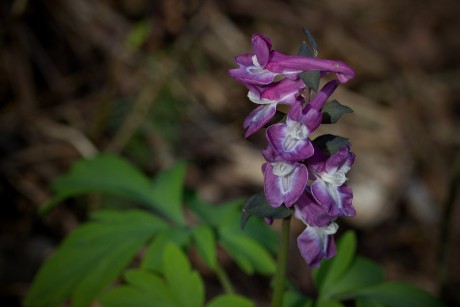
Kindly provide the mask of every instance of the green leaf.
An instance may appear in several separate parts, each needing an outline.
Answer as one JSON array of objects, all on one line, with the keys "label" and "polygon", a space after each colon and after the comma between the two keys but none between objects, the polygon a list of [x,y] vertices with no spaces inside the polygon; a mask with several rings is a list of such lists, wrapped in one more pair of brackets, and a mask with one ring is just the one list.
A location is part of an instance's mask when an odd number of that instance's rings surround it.
[{"label": "green leaf", "polygon": [[353,111],[350,107],[342,105],[338,101],[334,99],[335,100],[329,101],[324,105],[324,106],[321,111],[322,115],[322,123],[325,124],[333,124],[337,122],[343,114],[352,113]]},{"label": "green leaf", "polygon": [[325,134],[318,137],[314,140],[313,141],[314,145],[318,147],[325,155],[330,156],[338,152],[339,150],[345,146],[349,146],[350,144],[349,140],[346,138],[329,134]]},{"label": "green leaf", "polygon": [[311,46],[309,46],[309,45],[306,41],[302,41],[301,45],[299,48],[297,55],[301,56],[312,57],[312,58],[315,57],[315,52]]},{"label": "green leaf", "polygon": [[183,183],[185,175],[186,163],[182,161],[178,163],[170,169],[162,172],[156,177],[153,183],[153,188],[149,194],[155,206],[154,207],[165,214],[175,222],[181,225],[185,225],[185,222],[182,211],[183,191]]},{"label": "green leaf", "polygon": [[186,203],[190,209],[194,212],[201,221],[206,224],[215,227],[219,227],[224,219],[230,214],[230,215],[234,212],[238,212],[239,217],[239,209],[243,201],[240,199],[235,200],[219,204],[210,204],[200,200],[195,193],[190,192],[186,194]]},{"label": "green leaf", "polygon": [[356,234],[352,231],[348,231],[343,234],[339,241],[337,245],[337,254],[332,260],[326,276],[323,283],[319,289],[320,293],[329,292],[335,288],[335,282],[343,276],[351,264],[354,258],[356,250]]},{"label": "green leaf", "polygon": [[200,255],[205,262],[211,269],[215,269],[217,264],[216,247],[215,237],[212,229],[208,226],[204,225],[200,225],[192,229],[192,236],[196,245],[198,251]]},{"label": "green leaf", "polygon": [[146,292],[136,288],[127,285],[125,286],[120,286],[109,291],[103,294],[100,299],[102,306],[107,307],[124,307],[128,306],[139,307],[153,307],[158,306],[155,301],[150,294]]},{"label": "green leaf", "polygon": [[292,215],[293,211],[292,209],[289,209],[284,206],[282,206],[275,208],[269,205],[264,193],[256,194],[250,197],[245,203],[242,210],[241,223],[241,228],[244,229],[245,225],[249,218],[253,215],[269,218],[276,219],[282,219],[291,215]]},{"label": "green leaf", "polygon": [[381,283],[383,280],[383,272],[380,266],[374,262],[365,258],[360,257],[356,257],[350,267],[340,279],[333,283],[333,285],[325,289],[322,295],[336,299],[349,298],[354,298],[354,291]]},{"label": "green leaf", "polygon": [[212,299],[207,305],[206,303],[206,307],[237,307],[235,306],[242,307],[252,307],[256,305],[253,302],[246,298],[242,296],[236,295],[222,295]]},{"label": "green leaf", "polygon": [[190,239],[190,233],[189,229],[185,228],[177,228],[169,228],[159,233],[146,249],[140,268],[154,271],[159,273],[163,273],[163,255],[165,248],[169,243],[173,243],[178,246],[183,247],[187,245]]},{"label": "green leaf", "polygon": [[132,286],[147,293],[153,299],[150,301],[155,302],[156,306],[172,306],[174,303],[173,294],[170,289],[162,278],[157,275],[144,270],[138,269],[132,269],[134,270],[127,271],[124,276],[124,279]]},{"label": "green leaf", "polygon": [[224,235],[221,239],[221,244],[247,274],[252,274],[254,270],[259,273],[267,275],[273,274],[275,270],[275,266],[273,258],[270,255],[263,247],[254,240],[246,236],[240,235]]},{"label": "green leaf", "polygon": [[355,306],[358,307],[386,307],[386,305],[378,302],[373,301],[372,299],[366,298],[360,298],[355,301]]},{"label": "green leaf", "polygon": [[318,92],[320,81],[320,71],[318,70],[312,70],[310,71],[304,71],[299,74],[299,76],[307,87],[312,89],[315,93]]},{"label": "green leaf", "polygon": [[344,307],[344,306],[341,302],[332,300],[319,300],[315,305],[315,307]]},{"label": "green leaf", "polygon": [[[150,214],[137,210],[131,210],[122,212],[102,211],[98,213],[99,220],[82,225],[71,233],[51,257],[44,263],[35,277],[32,286],[27,295],[25,301],[25,306],[35,306],[40,305],[53,306],[58,305],[71,295],[73,297],[75,306],[81,306],[88,305],[106,285],[113,281],[130,262],[142,245],[157,232],[167,227],[163,221]],[[109,215],[115,222],[110,220]]]},{"label": "green leaf", "polygon": [[289,290],[285,292],[283,300],[283,306],[286,307],[312,307],[314,306],[314,302],[312,299],[305,297],[298,292],[294,290]]},{"label": "green leaf", "polygon": [[410,284],[399,282],[388,282],[373,286],[357,291],[356,297],[360,299],[365,299],[391,307],[404,307],[408,306],[429,307],[444,306],[441,302],[427,292]]},{"label": "green leaf", "polygon": [[199,274],[195,271],[191,271],[191,267],[187,258],[179,248],[173,244],[169,244],[165,249],[163,261],[164,269],[164,274],[168,284],[170,287],[173,294],[174,292],[174,297],[180,306],[189,307],[201,307],[204,303],[204,285]]},{"label": "green leaf", "polygon": [[181,209],[183,180],[185,171],[185,163],[182,162],[177,164],[171,169],[161,172],[156,179],[153,186],[149,179],[142,174],[137,168],[125,160],[119,157],[111,155],[103,154],[91,159],[84,159],[75,163],[69,173],[56,179],[52,187],[56,194],[50,202],[43,207],[42,214],[59,202],[67,198],[89,193],[96,192],[122,197],[139,202],[163,214],[178,224],[183,225],[184,221]]},{"label": "green leaf", "polygon": [[311,47],[315,52],[314,57],[317,57],[318,49],[319,49],[317,44],[316,41],[313,36],[308,30],[306,27],[303,27],[302,29],[304,33],[307,37]]}]

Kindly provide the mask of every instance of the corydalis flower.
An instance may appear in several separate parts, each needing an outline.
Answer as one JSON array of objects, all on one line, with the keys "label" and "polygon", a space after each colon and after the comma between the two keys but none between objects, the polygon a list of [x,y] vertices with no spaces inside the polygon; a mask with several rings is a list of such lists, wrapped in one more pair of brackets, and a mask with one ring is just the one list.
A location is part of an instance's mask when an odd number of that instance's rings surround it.
[{"label": "corydalis flower", "polygon": [[276,108],[278,104],[288,104],[290,105],[294,103],[298,100],[300,94],[300,90],[305,87],[304,83],[299,79],[294,80],[284,79],[280,81],[264,87],[252,87],[248,94],[248,98],[253,102],[260,105],[260,106],[253,110],[244,121],[244,126],[247,130],[245,134],[246,138],[257,131],[270,121],[274,116],[276,112]]},{"label": "corydalis flower", "polygon": [[355,155],[350,150],[349,146],[344,146],[336,153],[327,158],[319,149],[315,149],[315,154],[307,161],[310,169],[311,173],[316,179],[311,185],[311,192],[316,201],[324,208],[326,209],[331,216],[338,216],[343,215],[350,216],[354,216],[356,212],[352,205],[353,192],[345,183],[347,179],[346,175],[354,161]]},{"label": "corydalis flower", "polygon": [[299,251],[309,266],[316,268],[319,267],[321,259],[329,259],[335,256],[336,252],[336,248],[333,235],[337,232],[338,225],[333,222],[324,227],[317,227],[311,226],[306,228],[299,236],[297,240]]},{"label": "corydalis flower", "polygon": [[267,37],[261,34],[254,34],[252,38],[252,45],[254,53],[243,54],[235,57],[235,61],[240,68],[229,70],[229,75],[246,85],[266,85],[272,83],[276,76],[282,75],[287,78],[295,79],[300,72],[316,70],[325,73],[335,72],[340,82],[345,82],[354,77],[354,72],[349,66],[342,62],[308,57],[304,56],[290,56],[271,50],[271,40]]},{"label": "corydalis flower", "polygon": [[297,100],[292,106],[290,110],[285,124],[281,123],[272,125],[267,129],[266,134],[268,142],[274,149],[280,157],[287,161],[301,161],[313,155],[314,151],[312,143],[309,139],[309,135],[318,128],[322,120],[322,115],[320,110],[328,98],[333,92],[339,84],[337,80],[333,80],[326,84],[317,95],[313,98],[311,102],[303,108],[302,100]]},{"label": "corydalis flower", "polygon": [[292,206],[302,194],[308,179],[308,174],[307,167],[303,164],[296,162],[290,162],[283,160],[270,146],[262,152],[268,163],[265,163],[262,167],[264,175],[264,187],[265,195],[269,204],[273,207],[278,207],[283,204],[288,207]]},{"label": "corydalis flower", "polygon": [[308,186],[295,205],[295,217],[304,222],[307,227],[297,239],[298,246],[302,256],[311,267],[318,267],[322,259],[330,259],[335,255],[336,251],[335,245],[333,237],[338,227],[336,223],[333,222],[334,218],[320,205],[316,201],[312,195]]}]

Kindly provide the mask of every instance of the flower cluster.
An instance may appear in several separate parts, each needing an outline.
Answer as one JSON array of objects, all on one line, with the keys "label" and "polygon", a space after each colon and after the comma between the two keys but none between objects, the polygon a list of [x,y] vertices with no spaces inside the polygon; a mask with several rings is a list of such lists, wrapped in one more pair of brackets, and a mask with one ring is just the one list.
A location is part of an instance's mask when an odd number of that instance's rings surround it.
[{"label": "flower cluster", "polygon": [[[355,211],[352,205],[352,191],[345,183],[347,173],[354,161],[354,155],[350,150],[349,143],[345,143],[334,152],[327,151],[322,145],[310,140],[311,135],[323,121],[322,110],[327,100],[339,85],[354,77],[354,71],[345,63],[301,55],[291,56],[271,50],[271,40],[264,35],[256,34],[252,37],[253,53],[244,54],[234,57],[239,68],[229,70],[230,76],[239,81],[249,90],[248,98],[259,106],[252,111],[244,122],[245,138],[264,127],[268,126],[265,132],[268,145],[262,152],[266,162],[262,167],[264,175],[264,190],[266,199],[270,206],[276,208],[282,206],[295,209],[295,216],[304,222],[307,226],[305,230],[298,238],[299,250],[308,264],[313,267],[318,267],[322,259],[328,259],[334,256],[336,251],[333,236],[337,230],[336,218],[343,215],[354,216]],[[318,79],[334,72],[338,78],[327,83],[311,98],[312,89],[301,77],[301,73],[317,72]],[[276,113],[278,104],[290,105],[285,121],[271,124]]]}]

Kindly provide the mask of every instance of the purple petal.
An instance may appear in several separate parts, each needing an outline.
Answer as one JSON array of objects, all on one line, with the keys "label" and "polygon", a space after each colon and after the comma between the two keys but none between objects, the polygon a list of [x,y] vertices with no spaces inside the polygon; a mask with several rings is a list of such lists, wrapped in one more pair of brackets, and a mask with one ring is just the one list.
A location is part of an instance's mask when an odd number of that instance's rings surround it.
[{"label": "purple petal", "polygon": [[272,119],[276,112],[276,103],[271,104],[262,105],[253,110],[246,118],[244,122],[244,126],[247,130],[245,134],[246,138],[253,134],[261,128]]},{"label": "purple petal", "polygon": [[349,216],[353,216],[356,214],[355,210],[352,205],[352,201],[353,195],[352,191],[347,185],[343,185],[339,187],[326,183],[322,179],[317,179],[311,186],[311,190],[312,194],[315,199],[323,208],[327,210],[328,214],[334,217],[337,217],[343,215]]},{"label": "purple petal", "polygon": [[307,187],[304,192],[297,201],[295,208],[295,216],[306,224],[312,226],[323,227],[329,224],[334,218],[333,216],[329,215],[327,211],[320,205],[316,201],[312,195],[309,188]]},{"label": "purple petal", "polygon": [[302,80],[298,79],[294,80],[286,79],[285,79],[273,84],[269,87],[261,94],[261,98],[268,99],[268,100],[282,102],[288,104],[292,104],[297,101],[297,98],[300,94],[300,90],[306,87]]},{"label": "purple petal", "polygon": [[288,56],[278,52],[271,52],[270,60],[266,67],[270,71],[281,73],[287,73],[317,70],[324,72],[335,72],[340,82],[344,83],[351,79],[355,76],[355,72],[346,64],[342,62],[308,57],[300,56]]},{"label": "purple petal", "polygon": [[230,69],[228,72],[230,76],[244,84],[245,83],[260,85],[270,84],[274,79],[277,74],[266,70],[261,70],[253,66],[255,68],[251,68],[251,66],[246,67],[242,67],[235,69]]},{"label": "purple petal", "polygon": [[250,53],[246,53],[237,56],[236,55],[234,59],[237,64],[241,67],[246,67],[254,65],[252,57],[254,55]]},{"label": "purple petal", "polygon": [[329,226],[320,228],[318,227],[308,227],[301,233],[297,239],[298,246],[301,254],[309,266],[315,268],[319,267],[321,259],[329,259],[335,256],[336,252],[336,248],[333,235],[330,231],[326,230]]},{"label": "purple petal", "polygon": [[269,57],[269,53],[271,48],[271,40],[267,37],[261,34],[254,34],[252,37],[252,45],[254,52],[261,67],[265,67],[267,65]]},{"label": "purple petal", "polygon": [[297,138],[289,133],[287,124],[276,124],[269,127],[266,131],[267,140],[276,152],[285,160],[294,162],[303,160],[313,155],[314,151],[312,144],[308,138],[302,139]]},{"label": "purple petal", "polygon": [[334,172],[340,171],[344,173],[347,173],[351,167],[352,164],[354,163],[355,157],[354,153],[350,152],[350,147],[348,146],[344,146],[336,153],[328,158],[326,162],[325,169],[327,173],[336,173]]},{"label": "purple petal", "polygon": [[[267,165],[264,174],[264,189],[267,200],[271,206],[278,207],[284,203],[288,208],[296,202],[303,192],[307,183],[308,173],[306,166],[298,163],[292,164],[284,162],[275,162]],[[277,174],[280,168],[280,167],[286,169],[290,169],[284,175]]]},{"label": "purple petal", "polygon": [[336,80],[332,80],[323,86],[323,87],[316,95],[312,100],[310,103],[311,107],[317,110],[319,110],[322,108],[326,101],[332,94],[338,86],[340,82]]},{"label": "purple petal", "polygon": [[312,108],[310,104],[303,109],[301,103],[293,104],[288,114],[288,121],[290,120],[303,123],[308,129],[309,133],[311,133],[318,128],[321,123],[322,119],[322,114],[316,109]]}]

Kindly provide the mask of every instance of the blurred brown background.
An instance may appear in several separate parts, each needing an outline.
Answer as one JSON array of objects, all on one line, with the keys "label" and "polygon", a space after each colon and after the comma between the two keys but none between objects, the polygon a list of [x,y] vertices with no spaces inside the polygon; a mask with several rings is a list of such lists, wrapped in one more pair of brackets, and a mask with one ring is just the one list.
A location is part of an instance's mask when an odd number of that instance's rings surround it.
[{"label": "blurred brown background", "polygon": [[[89,157],[99,152],[118,153],[128,158],[150,176],[181,158],[189,159],[187,186],[198,190],[204,199],[215,203],[261,191],[263,182],[260,166],[263,161],[258,151],[266,145],[262,133],[243,140],[242,120],[253,107],[246,98],[245,88],[227,76],[227,70],[235,66],[233,56],[250,51],[250,36],[257,31],[272,37],[274,49],[294,55],[303,37],[301,29],[305,25],[318,41],[320,57],[345,61],[357,71],[357,78],[339,88],[333,97],[354,109],[354,113],[346,116],[336,125],[322,128],[319,132],[340,134],[351,139],[358,160],[350,175],[358,217],[341,222],[341,227],[358,229],[359,253],[383,264],[387,280],[409,281],[437,295],[441,294],[439,251],[446,240],[440,240],[441,227],[447,223],[442,214],[446,207],[455,154],[460,144],[460,38],[460,2],[452,0],[404,1],[365,0],[323,1],[279,0],[229,1],[172,0],[40,1],[1,1],[0,10],[0,303],[15,306],[24,295],[37,267],[65,235],[86,217],[88,206],[74,202],[64,203],[43,219],[37,217],[37,210],[51,195],[49,184],[79,157]],[[459,210],[457,201],[452,210],[444,299],[452,305],[460,303],[460,287]],[[308,271],[295,248],[295,236],[303,226],[295,223],[289,274],[303,291],[309,291]],[[263,291],[255,287],[245,292],[264,302]]]}]

